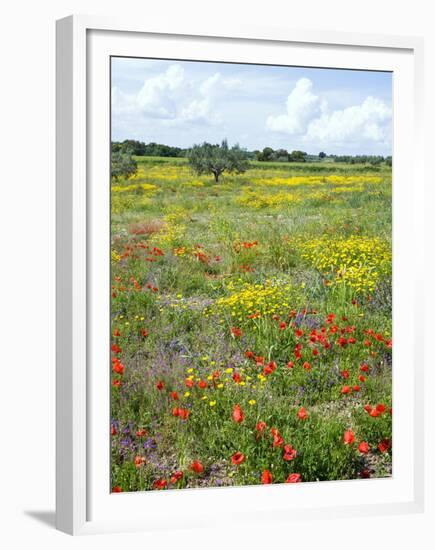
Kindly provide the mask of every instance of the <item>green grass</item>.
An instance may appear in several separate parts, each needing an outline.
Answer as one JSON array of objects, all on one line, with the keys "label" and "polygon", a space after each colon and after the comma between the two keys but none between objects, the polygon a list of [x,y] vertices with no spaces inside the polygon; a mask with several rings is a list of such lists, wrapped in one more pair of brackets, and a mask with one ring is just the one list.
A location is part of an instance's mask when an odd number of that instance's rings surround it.
[{"label": "green grass", "polygon": [[[391,168],[325,163],[252,163],[246,174],[223,176],[216,185],[211,177],[193,175],[185,159],[137,157],[139,171],[133,179],[115,183],[112,192],[112,334],[113,354],[112,423],[112,485],[128,491],[153,489],[156,480],[166,479],[170,488],[258,484],[265,469],[272,474],[273,482],[284,482],[291,473],[299,473],[303,482],[391,475]],[[292,461],[283,459],[283,444],[290,444],[297,452]],[[363,407],[384,404],[386,410],[372,416]],[[234,405],[239,405],[245,416],[240,424],[233,419]],[[240,451],[245,457],[241,465],[234,465],[230,457]],[[193,460],[199,460],[205,469],[198,473],[189,468]],[[361,453],[357,447],[363,440],[370,446],[369,453]],[[188,412],[187,420],[173,414],[174,407]],[[351,430],[355,441],[345,445],[344,432]],[[304,421],[296,413],[304,406],[308,416]],[[175,471],[184,472],[181,479],[169,481]],[[267,426],[261,433],[255,428],[259,420]],[[343,394],[343,386],[360,388]]]}]

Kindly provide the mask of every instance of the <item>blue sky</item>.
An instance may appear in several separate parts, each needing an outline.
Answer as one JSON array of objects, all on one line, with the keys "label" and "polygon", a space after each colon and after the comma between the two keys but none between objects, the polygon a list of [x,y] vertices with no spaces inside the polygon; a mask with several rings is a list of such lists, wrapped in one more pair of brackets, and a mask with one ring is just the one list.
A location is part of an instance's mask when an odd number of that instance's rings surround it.
[{"label": "blue sky", "polygon": [[381,72],[218,63],[189,61],[112,58],[112,140],[134,139],[183,147],[206,141],[216,143],[227,137],[230,144],[238,143],[249,150],[262,149],[267,146],[290,150],[299,149],[316,154],[320,151],[335,154],[371,154],[390,155],[392,147],[392,73]]}]

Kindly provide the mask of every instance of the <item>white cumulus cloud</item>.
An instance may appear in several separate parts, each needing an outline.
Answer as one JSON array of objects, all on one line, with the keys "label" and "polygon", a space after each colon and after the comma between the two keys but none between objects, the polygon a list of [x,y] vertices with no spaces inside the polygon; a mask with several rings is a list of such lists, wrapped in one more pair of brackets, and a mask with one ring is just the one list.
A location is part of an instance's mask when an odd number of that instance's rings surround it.
[{"label": "white cumulus cloud", "polygon": [[300,78],[288,96],[286,103],[286,113],[274,116],[270,115],[266,120],[266,128],[271,131],[292,135],[306,144],[323,146],[328,145],[332,146],[341,145],[347,146],[353,143],[381,143],[385,144],[390,143],[392,110],[390,106],[381,99],[371,96],[366,97],[360,104],[332,110],[328,106],[328,102],[319,95],[314,94],[312,81],[307,78]]},{"label": "white cumulus cloud", "polygon": [[194,99],[181,109],[176,121],[181,122],[196,121],[211,122],[216,120],[215,115],[211,111],[211,105],[209,99]]},{"label": "white cumulus cloud", "polygon": [[176,117],[177,111],[177,99],[185,84],[184,69],[179,65],[170,65],[164,73],[155,76],[147,79],[136,97],[136,101],[142,112],[152,117],[161,118],[172,118]]},{"label": "white cumulus cloud", "polygon": [[390,124],[392,112],[390,107],[382,100],[369,96],[359,105],[352,106],[326,113],[310,122],[305,138],[306,141],[315,141],[339,143],[355,140],[363,140],[379,142],[388,140],[390,132]]},{"label": "white cumulus cloud", "polygon": [[241,82],[238,78],[225,78],[218,72],[199,81],[195,81],[187,77],[182,66],[178,64],[172,64],[164,71],[146,79],[138,92],[130,95],[124,93],[114,86],[112,90],[112,107],[114,115],[136,115],[143,118],[157,120],[166,125],[173,125],[197,122],[201,124],[219,124],[222,119],[219,113],[219,108],[226,95],[240,86]]},{"label": "white cumulus cloud", "polygon": [[306,78],[300,78],[297,82],[294,88],[288,96],[286,103],[286,113],[281,115],[273,116],[272,115],[267,118],[266,127],[272,131],[287,133],[292,135],[301,134],[305,131],[310,120],[321,113],[326,107],[326,103],[312,92],[313,85],[310,79]]}]

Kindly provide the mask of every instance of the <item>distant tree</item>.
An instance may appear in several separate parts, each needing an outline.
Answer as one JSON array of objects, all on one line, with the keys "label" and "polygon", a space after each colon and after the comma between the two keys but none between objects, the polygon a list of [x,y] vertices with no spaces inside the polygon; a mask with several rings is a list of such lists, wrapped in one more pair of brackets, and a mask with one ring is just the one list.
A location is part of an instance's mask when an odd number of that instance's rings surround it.
[{"label": "distant tree", "polygon": [[369,163],[373,166],[379,166],[384,160],[385,159],[381,156],[375,156],[377,157],[372,157],[369,159]]},{"label": "distant tree", "polygon": [[264,161],[264,159],[262,151],[257,151],[256,154],[256,160],[259,161]]},{"label": "distant tree", "polygon": [[324,159],[327,155],[323,151],[319,153],[318,156],[320,159]]},{"label": "distant tree", "polygon": [[279,149],[274,152],[273,157],[276,161],[284,162],[288,161],[289,157],[288,151],[285,149]]},{"label": "distant tree", "polygon": [[387,166],[391,167],[392,165],[392,158],[393,157],[390,156],[386,157],[385,162]]},{"label": "distant tree", "polygon": [[237,145],[229,148],[227,140],[223,140],[221,145],[215,144],[215,145],[204,142],[203,144],[193,146],[188,153],[189,163],[193,170],[198,174],[213,174],[216,183],[221,175],[223,172],[231,173],[241,173],[246,171],[248,167],[248,162],[246,158],[246,152]]},{"label": "distant tree", "polygon": [[132,152],[128,150],[124,152],[118,150],[114,152],[112,149],[111,160],[111,177],[116,180],[121,178],[125,178],[127,179],[136,173],[137,169],[137,163],[133,157]]},{"label": "distant tree", "polygon": [[139,156],[143,156],[145,153],[145,147],[146,147],[145,143],[135,140],[125,140],[120,144],[120,151],[124,153]]},{"label": "distant tree", "polygon": [[112,152],[116,152],[120,151],[124,153],[129,153],[135,156],[146,156],[175,157],[180,157],[184,156],[187,150],[180,148],[152,142],[147,144],[136,140],[125,140],[122,142],[112,142]]},{"label": "distant tree", "polygon": [[289,161],[292,162],[305,162],[306,160],[306,156],[307,154],[305,152],[297,150],[293,150],[289,156]]},{"label": "distant tree", "polygon": [[265,147],[262,152],[257,152],[257,160],[262,161],[271,161],[275,160],[274,157],[275,151],[270,147]]}]

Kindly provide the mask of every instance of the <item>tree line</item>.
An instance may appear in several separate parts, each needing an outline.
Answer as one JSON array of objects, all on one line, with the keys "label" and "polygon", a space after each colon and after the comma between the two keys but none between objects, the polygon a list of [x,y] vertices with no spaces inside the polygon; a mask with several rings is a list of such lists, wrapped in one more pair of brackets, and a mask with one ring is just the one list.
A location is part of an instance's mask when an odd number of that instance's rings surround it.
[{"label": "tree line", "polygon": [[155,143],[146,144],[135,140],[126,140],[122,142],[112,142],[111,173],[113,179],[128,178],[135,174],[137,170],[137,162],[134,156],[187,157],[190,165],[197,174],[212,174],[216,183],[222,173],[241,173],[247,170],[249,160],[255,159],[261,162],[309,162],[319,161],[340,162],[354,164],[358,163],[376,166],[385,163],[390,166],[392,165],[392,157],[364,155],[353,156],[345,155],[328,155],[322,151],[316,156],[296,149],[290,153],[284,149],[273,150],[270,146],[260,151],[248,151],[237,144],[230,148],[226,139],[220,144],[212,144],[205,142],[194,146],[188,149],[183,149]]},{"label": "tree line", "polygon": [[[326,160],[342,163],[378,165],[384,163],[391,166],[392,162],[392,156],[368,155],[343,155],[327,154],[322,151],[317,155],[309,154],[306,152],[298,150],[294,150],[290,152],[283,148],[275,149],[266,146],[263,150],[243,150],[245,155],[248,160],[257,160],[261,162],[310,162]],[[129,154],[135,156],[166,157],[188,157],[191,148],[184,148],[166,145],[153,142],[147,143],[136,140],[125,140],[121,142],[116,141],[112,142],[112,153]]]}]

